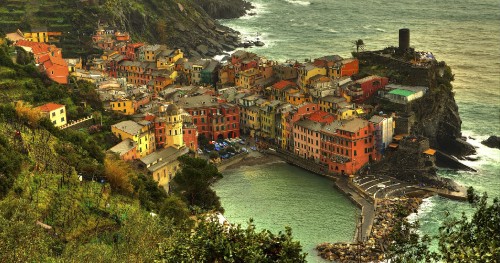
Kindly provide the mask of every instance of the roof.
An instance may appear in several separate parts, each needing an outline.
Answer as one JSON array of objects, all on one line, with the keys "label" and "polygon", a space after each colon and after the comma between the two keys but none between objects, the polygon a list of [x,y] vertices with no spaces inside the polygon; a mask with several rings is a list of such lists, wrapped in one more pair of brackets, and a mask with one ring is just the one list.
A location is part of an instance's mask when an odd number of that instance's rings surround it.
[{"label": "roof", "polygon": [[336,62],[343,60],[343,58],[341,56],[337,55],[331,55],[327,56],[324,56],[316,59],[318,60],[322,60]]},{"label": "roof", "polygon": [[114,127],[129,134],[138,134],[142,130],[143,126],[133,121],[127,120],[128,121],[123,121],[114,125],[111,126]]},{"label": "roof", "polygon": [[368,126],[368,121],[359,118],[355,118],[350,120],[342,122],[342,126],[338,129],[345,131],[352,132],[357,132],[361,129],[367,126]]},{"label": "roof", "polygon": [[297,125],[313,131],[320,131],[322,127],[322,124],[318,122],[317,122],[307,119],[303,120],[301,120],[296,122],[295,124]]},{"label": "roof", "polygon": [[180,112],[178,107],[174,104],[169,104],[171,105],[168,105],[166,110],[166,114],[170,116],[174,115],[178,115]]},{"label": "roof", "polygon": [[219,104],[216,99],[216,98],[209,95],[201,95],[199,96],[187,97],[179,99],[179,105],[180,105],[184,108],[191,108],[206,107],[210,107],[215,106]]},{"label": "roof", "polygon": [[382,77],[375,75],[370,75],[372,76],[368,76],[361,79],[356,80],[355,83],[361,84],[372,80],[381,79]]},{"label": "roof", "polygon": [[43,112],[50,112],[54,110],[60,109],[61,108],[66,106],[64,105],[53,103],[48,103],[38,107],[36,108]]},{"label": "roof", "polygon": [[333,121],[334,117],[330,114],[324,111],[320,111],[322,110],[312,113],[309,117],[309,119],[316,122],[328,122]]},{"label": "roof", "polygon": [[390,143],[389,146],[391,148],[398,148],[399,145],[395,143]]},{"label": "roof", "polygon": [[329,102],[334,103],[346,102],[346,99],[343,97],[338,97],[331,95],[329,95],[319,99],[321,101]]},{"label": "roof", "polygon": [[132,140],[128,138],[126,138],[121,142],[109,149],[109,151],[122,155],[130,151],[135,148],[137,144]]},{"label": "roof", "polygon": [[399,95],[400,96],[408,97],[416,93],[417,92],[406,90],[400,89],[396,89],[391,91],[387,94]]},{"label": "roof", "polygon": [[422,153],[429,155],[434,155],[436,151],[436,150],[430,148],[425,151]]},{"label": "roof", "polygon": [[382,116],[376,115],[375,115],[371,117],[369,121],[373,123],[378,123],[376,124],[380,123],[386,119],[387,118]]},{"label": "roof", "polygon": [[295,86],[293,87],[297,86],[296,83],[290,81],[284,80],[282,80],[278,82],[273,85],[273,88],[280,90],[288,86]]},{"label": "roof", "polygon": [[163,149],[154,152],[140,159],[141,162],[145,164],[150,172],[154,172],[165,165],[173,161],[177,160],[178,157],[187,153],[190,150],[186,147],[179,149],[172,147],[167,148]]}]

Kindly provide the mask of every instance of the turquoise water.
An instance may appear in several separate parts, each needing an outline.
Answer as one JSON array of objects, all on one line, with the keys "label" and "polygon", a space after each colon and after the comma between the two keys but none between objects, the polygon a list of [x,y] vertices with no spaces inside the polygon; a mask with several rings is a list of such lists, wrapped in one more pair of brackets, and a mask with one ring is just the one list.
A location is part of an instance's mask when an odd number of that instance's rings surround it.
[{"label": "turquoise water", "polygon": [[[468,141],[478,147],[479,161],[465,162],[479,171],[477,173],[465,172],[440,171],[440,175],[449,177],[464,185],[470,185],[482,192],[487,191],[490,197],[500,197],[500,151],[482,146],[479,142],[492,134],[500,135],[500,0],[484,0],[480,1],[458,0],[451,1],[411,0],[386,1],[380,0],[354,1],[346,0],[249,0],[257,7],[255,11],[258,15],[222,21],[222,23],[242,32],[245,37],[254,39],[258,33],[267,46],[249,49],[270,59],[282,61],[289,59],[302,60],[335,53],[348,58],[355,47],[352,42],[358,39],[363,39],[367,50],[375,50],[390,46],[398,46],[398,30],[405,27],[411,29],[411,46],[422,51],[430,51],[440,60],[446,61],[452,68],[455,75],[454,87],[455,96],[463,123],[462,128],[463,135],[473,137]],[[457,217],[462,211],[471,212],[470,208],[464,203],[434,197],[427,200],[420,210],[419,217],[422,223],[422,233],[436,234],[447,210]],[[230,218],[240,214],[238,222],[244,222],[243,218],[254,217],[258,222],[271,222],[282,215],[285,208],[267,204],[265,212],[257,213],[225,194],[221,199]],[[220,192],[229,191],[230,185],[225,183],[226,180],[252,180],[252,174],[260,174],[260,167],[252,167],[247,170],[243,169],[234,171],[217,187]],[[281,193],[287,194],[287,184],[294,184],[297,177],[291,176],[275,189],[263,188],[259,185],[255,185],[246,192],[258,191],[262,195]],[[264,172],[282,173],[303,174],[300,170],[287,170],[286,166],[271,167]],[[324,240],[315,240],[315,233],[311,232],[299,237],[320,243]],[[334,211],[342,214],[349,209],[349,203],[344,203]],[[302,216],[292,217],[297,218],[310,217],[312,213],[302,212]],[[332,236],[343,235],[342,232],[332,232]],[[348,215],[344,220],[352,222],[352,216]],[[298,225],[294,230],[298,235],[301,230]],[[270,227],[270,223],[262,223],[263,228]],[[317,180],[312,176],[308,176],[306,180]],[[324,199],[331,195],[326,191]],[[323,200],[319,195],[316,200]]]},{"label": "turquoise water", "polygon": [[267,229],[273,232],[284,231],[286,225],[292,227],[294,238],[300,241],[304,251],[308,253],[308,262],[322,261],[313,249],[318,244],[322,242],[351,242],[354,236],[355,226],[355,218],[360,212],[345,196],[333,188],[333,182],[327,179],[282,162],[274,163],[249,167],[245,166],[234,170],[224,171],[224,178],[215,184],[214,189],[220,197],[225,211],[224,215],[232,223],[238,223],[246,226],[249,218],[253,218],[258,230]]}]

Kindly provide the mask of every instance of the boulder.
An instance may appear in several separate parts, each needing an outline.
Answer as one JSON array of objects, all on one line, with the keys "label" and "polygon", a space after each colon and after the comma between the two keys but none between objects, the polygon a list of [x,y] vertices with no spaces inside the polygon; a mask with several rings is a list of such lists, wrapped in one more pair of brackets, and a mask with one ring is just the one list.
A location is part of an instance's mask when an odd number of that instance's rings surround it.
[{"label": "boulder", "polygon": [[495,135],[491,136],[488,139],[481,142],[482,144],[487,146],[491,148],[495,148],[500,149],[500,137],[498,136],[493,136]]}]

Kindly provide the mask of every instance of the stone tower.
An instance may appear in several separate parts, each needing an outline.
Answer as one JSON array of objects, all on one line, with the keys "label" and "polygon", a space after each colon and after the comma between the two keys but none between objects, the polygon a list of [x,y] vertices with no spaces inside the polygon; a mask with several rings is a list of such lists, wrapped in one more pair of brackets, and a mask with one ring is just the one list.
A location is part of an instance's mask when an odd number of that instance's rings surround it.
[{"label": "stone tower", "polygon": [[178,149],[184,146],[182,127],[183,121],[182,123],[181,113],[177,106],[173,104],[169,104],[167,108],[165,114],[165,127],[166,139],[165,148],[169,147],[173,147]]}]

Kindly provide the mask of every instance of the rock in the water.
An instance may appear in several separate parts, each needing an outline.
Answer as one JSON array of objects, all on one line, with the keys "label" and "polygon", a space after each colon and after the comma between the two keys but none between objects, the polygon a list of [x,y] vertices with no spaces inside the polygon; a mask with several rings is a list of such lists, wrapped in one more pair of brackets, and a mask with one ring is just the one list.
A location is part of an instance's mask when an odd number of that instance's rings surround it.
[{"label": "rock in the water", "polygon": [[482,144],[487,146],[491,148],[495,148],[500,149],[500,137],[498,136],[493,136],[495,135],[491,136],[488,139],[481,142]]}]

